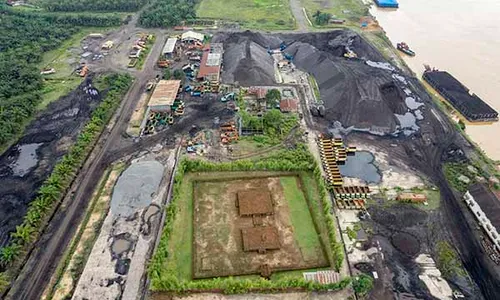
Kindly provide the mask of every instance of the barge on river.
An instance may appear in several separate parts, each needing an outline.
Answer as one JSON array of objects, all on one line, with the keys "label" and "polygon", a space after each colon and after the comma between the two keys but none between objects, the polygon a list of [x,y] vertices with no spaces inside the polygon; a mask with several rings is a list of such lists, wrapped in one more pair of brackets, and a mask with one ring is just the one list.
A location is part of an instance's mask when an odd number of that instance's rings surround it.
[{"label": "barge on river", "polygon": [[374,1],[378,7],[385,8],[398,8],[399,6],[399,2],[398,4],[397,0],[374,0]]},{"label": "barge on river", "polygon": [[430,85],[470,122],[487,122],[498,121],[498,114],[495,110],[476,95],[470,92],[471,91],[450,74],[445,71],[440,71],[433,69],[427,68],[423,75],[423,79]]}]

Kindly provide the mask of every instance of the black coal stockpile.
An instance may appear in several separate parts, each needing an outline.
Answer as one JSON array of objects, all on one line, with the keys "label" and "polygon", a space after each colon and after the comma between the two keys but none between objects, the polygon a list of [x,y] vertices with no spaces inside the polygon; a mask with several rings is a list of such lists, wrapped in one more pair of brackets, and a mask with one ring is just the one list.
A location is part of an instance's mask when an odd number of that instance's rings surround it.
[{"label": "black coal stockpile", "polygon": [[471,122],[490,121],[498,121],[498,113],[475,94],[470,94],[470,91],[454,77],[446,71],[434,71],[428,71],[423,74],[423,78],[427,82],[452,104],[455,109],[456,109]]},{"label": "black coal stockpile", "polygon": [[[276,84],[272,57],[267,53],[267,49],[278,49],[283,41],[288,47],[283,51],[294,56],[293,62],[300,69],[312,74],[317,81],[325,108],[325,118],[332,122],[339,121],[344,128],[352,127],[362,130],[367,130],[381,134],[393,133],[400,123],[394,114],[402,114],[407,111],[400,82],[393,77],[393,68],[387,63],[380,53],[357,34],[347,30],[337,30],[324,33],[292,34],[279,34],[273,35],[250,32],[236,33],[221,33],[214,36],[214,41],[224,43],[225,52],[223,58],[224,64],[223,81],[227,83],[238,83],[243,86]],[[385,67],[375,67],[367,65],[365,61],[381,62]],[[357,54],[358,59],[348,59],[343,55],[351,51]]]},{"label": "black coal stockpile", "polygon": [[7,150],[0,158],[0,247],[8,242],[10,233],[21,223],[29,203],[33,200],[39,187],[49,175],[58,159],[67,152],[68,147],[73,143],[78,133],[89,118],[91,112],[97,105],[101,98],[100,93],[90,86],[90,81],[86,81],[76,90],[53,103],[28,126],[23,137],[14,145]]}]

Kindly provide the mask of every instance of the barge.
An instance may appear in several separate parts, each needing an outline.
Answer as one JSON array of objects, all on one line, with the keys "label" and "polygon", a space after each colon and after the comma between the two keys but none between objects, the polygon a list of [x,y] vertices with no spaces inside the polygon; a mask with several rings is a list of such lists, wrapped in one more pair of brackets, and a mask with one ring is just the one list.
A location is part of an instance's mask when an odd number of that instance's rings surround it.
[{"label": "barge", "polygon": [[459,112],[470,122],[489,122],[498,121],[498,112],[473,93],[449,73],[445,71],[440,71],[426,67],[426,70],[423,75],[423,79],[432,87],[444,98]]},{"label": "barge", "polygon": [[399,2],[398,4],[397,0],[374,0],[374,1],[378,7],[385,8],[398,8],[399,6]]}]

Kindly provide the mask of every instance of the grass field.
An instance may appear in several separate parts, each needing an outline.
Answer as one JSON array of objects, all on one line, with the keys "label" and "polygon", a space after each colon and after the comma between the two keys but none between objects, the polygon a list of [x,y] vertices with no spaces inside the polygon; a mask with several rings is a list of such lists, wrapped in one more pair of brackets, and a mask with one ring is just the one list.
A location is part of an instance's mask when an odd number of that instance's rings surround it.
[{"label": "grass field", "polygon": [[[179,280],[190,281],[195,277],[193,273],[194,268],[195,250],[193,237],[199,229],[199,224],[194,228],[198,214],[205,214],[202,207],[195,208],[195,198],[201,195],[206,198],[212,195],[219,195],[216,202],[204,203],[203,205],[215,205],[209,210],[205,210],[209,215],[198,216],[202,221],[209,217],[212,221],[215,215],[221,218],[229,218],[224,209],[234,208],[234,201],[228,205],[222,204],[225,194],[232,194],[228,189],[237,189],[245,181],[244,186],[261,183],[252,182],[256,176],[271,176],[259,180],[265,180],[272,177],[278,179],[276,188],[280,189],[286,203],[277,205],[283,213],[278,213],[275,218],[292,223],[287,226],[291,228],[292,241],[286,242],[298,245],[297,249],[285,254],[290,258],[292,254],[297,255],[297,261],[302,262],[301,268],[314,269],[318,267],[328,267],[330,259],[324,255],[329,251],[322,246],[326,244],[320,240],[324,237],[328,238],[325,224],[319,228],[326,230],[319,235],[316,230],[316,224],[322,222],[323,218],[314,220],[309,209],[307,200],[310,195],[318,199],[312,174],[306,173],[301,174],[301,178],[308,177],[299,181],[297,176],[280,172],[214,172],[212,173],[189,173],[185,175],[180,187],[177,205],[178,213],[173,224],[173,228],[168,247],[169,255],[164,264],[165,269],[170,270]],[[216,226],[208,227],[201,230],[202,233],[210,232],[214,235],[208,238],[220,239],[222,246],[229,242],[230,226]],[[302,276],[302,271],[286,271],[273,274],[272,279],[280,280],[284,276]],[[312,212],[316,218],[321,217],[321,210],[316,206],[316,210]],[[225,178],[238,184],[226,186],[227,181],[217,181]],[[301,181],[306,183],[310,186],[304,191],[300,187]],[[238,278],[259,277],[250,275],[236,276]],[[209,253],[201,252],[205,256],[212,257]],[[254,253],[253,261],[260,254]],[[199,241],[197,236],[196,241],[204,244],[203,240]],[[212,201],[212,199],[202,199],[206,201]],[[219,258],[216,254],[214,257]],[[308,193],[308,197],[304,193]]]},{"label": "grass field", "polygon": [[201,18],[220,19],[240,23],[244,28],[267,30],[290,30],[295,28],[295,21],[292,15],[289,4],[289,0],[235,0],[231,1],[221,0],[202,0],[197,9],[197,16]]},{"label": "grass field", "polygon": [[288,202],[292,224],[294,228],[294,237],[300,248],[305,260],[311,260],[318,255],[317,251],[322,248],[318,235],[315,230],[314,224],[303,192],[298,186],[297,177],[287,176],[289,177],[280,177],[280,182],[284,190],[285,198]]},{"label": "grass field", "polygon": [[39,69],[48,68],[54,68],[57,73],[43,76],[44,80],[44,85],[42,89],[42,97],[43,99],[39,106],[40,110],[44,109],[47,105],[72,91],[82,82],[82,78],[72,73],[79,61],[79,54],[82,50],[80,44],[81,40],[90,33],[96,33],[108,31],[111,28],[95,28],[89,27],[81,30],[66,41],[58,48],[48,52],[44,53],[42,61],[39,65]]},{"label": "grass field", "polygon": [[[360,17],[367,15],[368,11],[367,5],[363,4],[363,0],[325,0],[321,1],[315,0],[301,0],[301,4],[306,10],[309,18],[314,25],[314,21],[313,14],[317,11],[325,12],[332,14],[333,18],[338,19],[342,19],[346,20],[346,25],[349,25],[359,27],[359,21]],[[333,26],[339,26],[331,24]]]}]

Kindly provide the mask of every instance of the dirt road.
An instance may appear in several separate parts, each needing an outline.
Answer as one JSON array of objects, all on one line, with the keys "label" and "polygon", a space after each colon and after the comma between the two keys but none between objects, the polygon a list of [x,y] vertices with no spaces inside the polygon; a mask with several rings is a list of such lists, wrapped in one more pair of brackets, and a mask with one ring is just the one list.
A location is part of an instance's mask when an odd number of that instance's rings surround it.
[{"label": "dirt road", "polygon": [[290,0],[290,5],[292,13],[297,23],[298,28],[297,31],[302,32],[306,32],[308,28],[308,21],[306,18],[305,12],[300,2],[300,0]]},{"label": "dirt road", "polygon": [[[150,78],[154,77],[154,67],[166,38],[165,36],[159,36],[156,41],[142,71],[138,72],[134,81],[117,112],[118,117],[114,126],[109,134],[104,133],[98,142],[93,154],[84,166],[75,181],[72,188],[63,200],[61,206],[56,213],[32,252],[21,273],[8,294],[6,299],[39,299],[56,268],[58,263],[75,232],[85,212],[89,199],[105,168],[103,159],[110,148],[119,141],[137,101],[139,100],[141,92]],[[135,27],[136,19],[121,29],[126,31]]]}]

